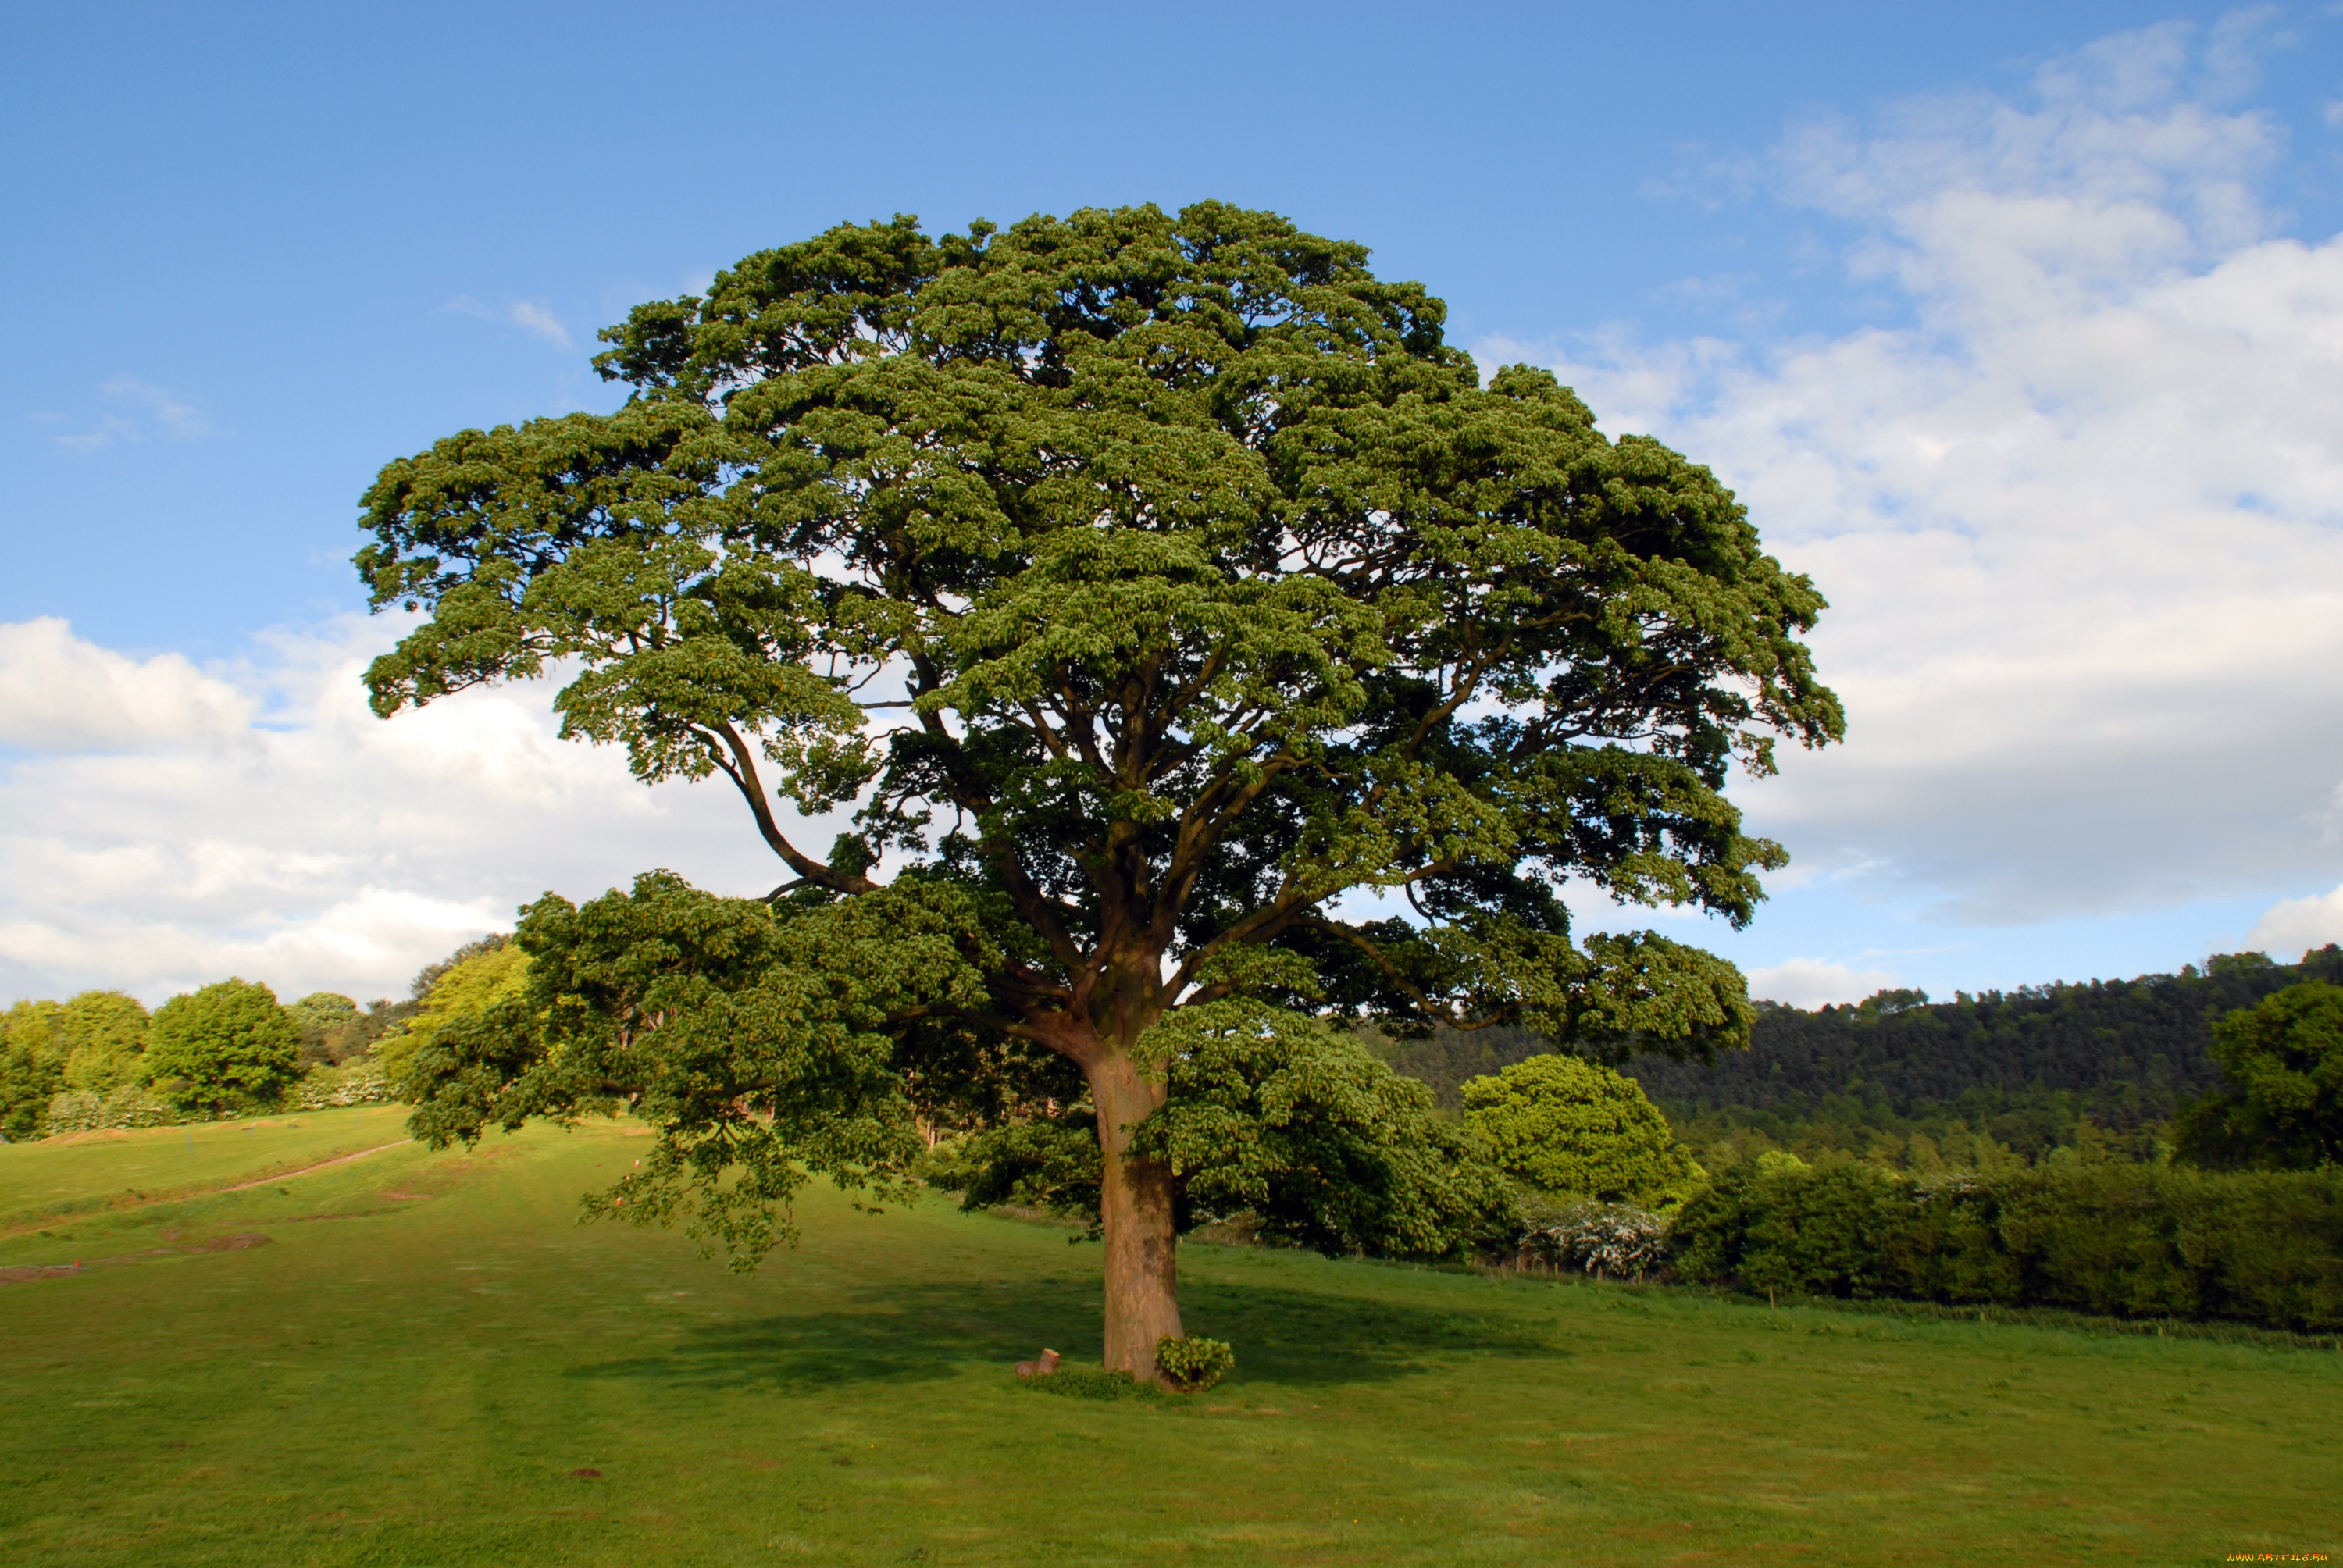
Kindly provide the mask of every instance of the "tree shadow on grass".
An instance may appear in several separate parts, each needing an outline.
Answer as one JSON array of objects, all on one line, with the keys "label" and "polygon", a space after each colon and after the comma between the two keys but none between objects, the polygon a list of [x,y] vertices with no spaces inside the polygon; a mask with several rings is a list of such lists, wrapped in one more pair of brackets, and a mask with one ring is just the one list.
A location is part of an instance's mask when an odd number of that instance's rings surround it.
[{"label": "tree shadow on grass", "polygon": [[[1074,1364],[1096,1364],[1100,1352],[1100,1311],[1095,1282],[1042,1279],[893,1283],[864,1287],[843,1307],[697,1326],[661,1353],[573,1366],[563,1375],[581,1380],[633,1380],[704,1389],[810,1389],[826,1385],[941,1381],[989,1363],[1007,1376],[1011,1364],[1051,1345]],[[1538,1326],[1370,1297],[1244,1282],[1192,1284],[1182,1294],[1188,1331],[1232,1342],[1245,1381],[1306,1386],[1386,1381],[1427,1371],[1429,1362],[1472,1355],[1558,1357],[1570,1353]]]}]

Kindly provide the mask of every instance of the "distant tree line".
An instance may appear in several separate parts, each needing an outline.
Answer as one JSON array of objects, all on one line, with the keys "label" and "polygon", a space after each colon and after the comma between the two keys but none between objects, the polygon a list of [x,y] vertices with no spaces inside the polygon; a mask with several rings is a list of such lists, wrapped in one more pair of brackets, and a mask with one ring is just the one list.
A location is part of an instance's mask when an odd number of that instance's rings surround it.
[{"label": "distant tree line", "polygon": [[[1919,990],[1885,990],[1860,1003],[1807,1011],[1761,1001],[1750,1048],[1703,1064],[1644,1054],[1624,1067],[1704,1160],[1725,1165],[1769,1148],[1875,1156],[1909,1168],[1977,1164],[1977,1142],[2022,1162],[2086,1145],[2147,1159],[2182,1110],[2230,1088],[2216,1053],[2215,1021],[2305,981],[2343,982],[2343,950],[2331,944],[2286,966],[2258,953],[2225,955],[2173,974],[1993,991],[1934,1004]],[[1544,1047],[1527,1031],[1496,1030],[1381,1043],[1378,1050],[1397,1070],[1428,1082],[1442,1106],[1461,1111],[1463,1083],[1536,1054]]]},{"label": "distant tree line", "polygon": [[392,1098],[396,1065],[450,1018],[478,1010],[527,960],[501,935],[467,944],[417,974],[405,1000],[381,999],[364,1006],[339,993],[314,992],[285,1005],[266,984],[234,977],[172,998],[150,1013],[135,997],[115,990],[89,990],[65,1000],[21,1000],[0,1014],[0,1132],[12,1141],[109,1125],[143,1125]]}]

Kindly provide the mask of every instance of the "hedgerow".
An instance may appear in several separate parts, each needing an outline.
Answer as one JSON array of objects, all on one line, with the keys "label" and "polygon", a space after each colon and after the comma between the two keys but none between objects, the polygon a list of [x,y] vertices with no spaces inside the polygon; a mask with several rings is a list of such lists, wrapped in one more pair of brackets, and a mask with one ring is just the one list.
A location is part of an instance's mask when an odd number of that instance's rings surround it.
[{"label": "hedgerow", "polygon": [[2058,1163],[1995,1175],[1916,1181],[1849,1161],[1812,1167],[1730,1171],[1684,1208],[1671,1241],[1681,1277],[1766,1292],[2065,1308],[2109,1316],[2235,1320],[2299,1331],[2343,1329],[2343,1171],[2213,1172],[2150,1165]]}]

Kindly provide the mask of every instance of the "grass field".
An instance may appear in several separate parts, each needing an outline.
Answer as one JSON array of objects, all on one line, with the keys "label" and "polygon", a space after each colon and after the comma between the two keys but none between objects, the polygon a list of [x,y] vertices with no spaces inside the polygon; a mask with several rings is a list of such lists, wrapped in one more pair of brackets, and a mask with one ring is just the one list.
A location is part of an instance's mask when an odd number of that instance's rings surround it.
[{"label": "grass field", "polygon": [[[1097,1252],[1052,1229],[929,1205],[872,1217],[825,1194],[804,1207],[804,1246],[734,1277],[672,1234],[574,1223],[577,1194],[612,1177],[644,1147],[619,1126],[491,1140],[472,1158],[398,1145],[398,1112],[377,1110],[0,1149],[0,1560],[31,1563],[2213,1563],[2234,1552],[2336,1552],[2343,1543],[2343,1356],[2323,1352],[1747,1306],[1670,1292],[1489,1278],[1203,1245],[1182,1256],[1189,1326],[1238,1346],[1239,1376],[1196,1400],[1110,1402],[1047,1396],[1015,1384],[1008,1363],[1043,1346],[1096,1356]],[[22,1278],[23,1268],[80,1259],[80,1273]]]}]

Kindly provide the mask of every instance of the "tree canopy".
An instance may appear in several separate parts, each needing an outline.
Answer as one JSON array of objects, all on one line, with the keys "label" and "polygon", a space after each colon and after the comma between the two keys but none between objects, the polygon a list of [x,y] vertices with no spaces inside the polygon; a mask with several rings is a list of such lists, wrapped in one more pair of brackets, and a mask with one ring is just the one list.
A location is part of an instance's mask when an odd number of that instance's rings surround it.
[{"label": "tree canopy", "polygon": [[1541,1054],[1505,1068],[1497,1075],[1472,1080],[1463,1087],[1467,1124],[1488,1141],[1499,1168],[1547,1191],[1652,1204],[1681,1203],[1702,1173],[1635,1081],[1601,1064],[1557,1054]]},{"label": "tree canopy", "polygon": [[[1079,1109],[1099,1141],[1109,1364],[1149,1375],[1158,1339],[1177,1334],[1170,1060],[1201,1042],[1174,1015],[1232,1001],[1405,1029],[1520,1025],[1584,1053],[1708,1052],[1746,1040],[1750,1006],[1730,965],[1652,932],[1575,933],[1561,890],[1572,879],[1631,902],[1688,904],[1744,923],[1783,851],[1747,834],[1723,790],[1731,768],[1769,772],[1777,739],[1822,745],[1843,723],[1802,642],[1825,601],[1765,554],[1742,508],[1709,471],[1645,437],[1604,437],[1584,403],[1544,371],[1515,365],[1484,383],[1422,286],[1377,279],[1361,246],[1307,236],[1276,216],[1213,204],[1081,212],[930,237],[910,218],[849,226],[744,258],[699,295],[644,304],[606,333],[599,371],[630,389],[620,408],[458,434],[387,467],[363,502],[373,541],[357,557],[377,604],[429,612],[367,676],[381,715],[484,682],[560,671],[563,733],[624,747],[639,779],[726,778],[787,872],[763,917],[702,912],[713,976],[649,970],[548,1013],[518,1044],[455,1030],[420,1125],[466,1137],[505,1111],[558,1115],[626,1098],[656,1110],[677,1202],[712,1202],[719,1174],[777,1139],[809,1169],[885,1181],[912,1154],[893,1134],[938,1097],[1019,1121]],[[738,967],[829,943],[869,982],[759,981]],[[542,905],[532,974],[579,950],[573,916]],[[795,839],[781,809],[852,816],[825,854]],[[924,945],[950,961],[926,972],[888,955]],[[679,1065],[712,1050],[728,1067],[702,1085]],[[884,894],[885,920],[840,912]]]},{"label": "tree canopy", "polygon": [[134,1081],[140,1075],[150,1020],[146,1008],[134,998],[121,991],[90,991],[75,996],[65,1004],[60,1019],[61,1031],[69,1053],[63,1069],[62,1081],[68,1089],[101,1094]]},{"label": "tree canopy", "polygon": [[528,953],[507,939],[500,937],[468,944],[450,960],[427,967],[416,980],[418,1006],[404,1029],[385,1038],[377,1053],[386,1070],[397,1082],[417,1049],[429,1043],[451,1019],[484,1012],[498,1002],[522,990],[529,961]]},{"label": "tree canopy", "polygon": [[156,1010],[148,1025],[148,1045],[142,1065],[144,1074],[172,1101],[182,1106],[217,1107],[270,1099],[298,1074],[299,1028],[266,984],[233,978],[170,999]]},{"label": "tree canopy", "polygon": [[2278,990],[2251,1008],[2233,1010],[2215,1024],[2212,1051],[2227,1081],[2221,1089],[2185,1108],[2175,1125],[2176,1156],[2208,1166],[2307,1169],[2343,1163],[2343,986],[2311,980]]}]

